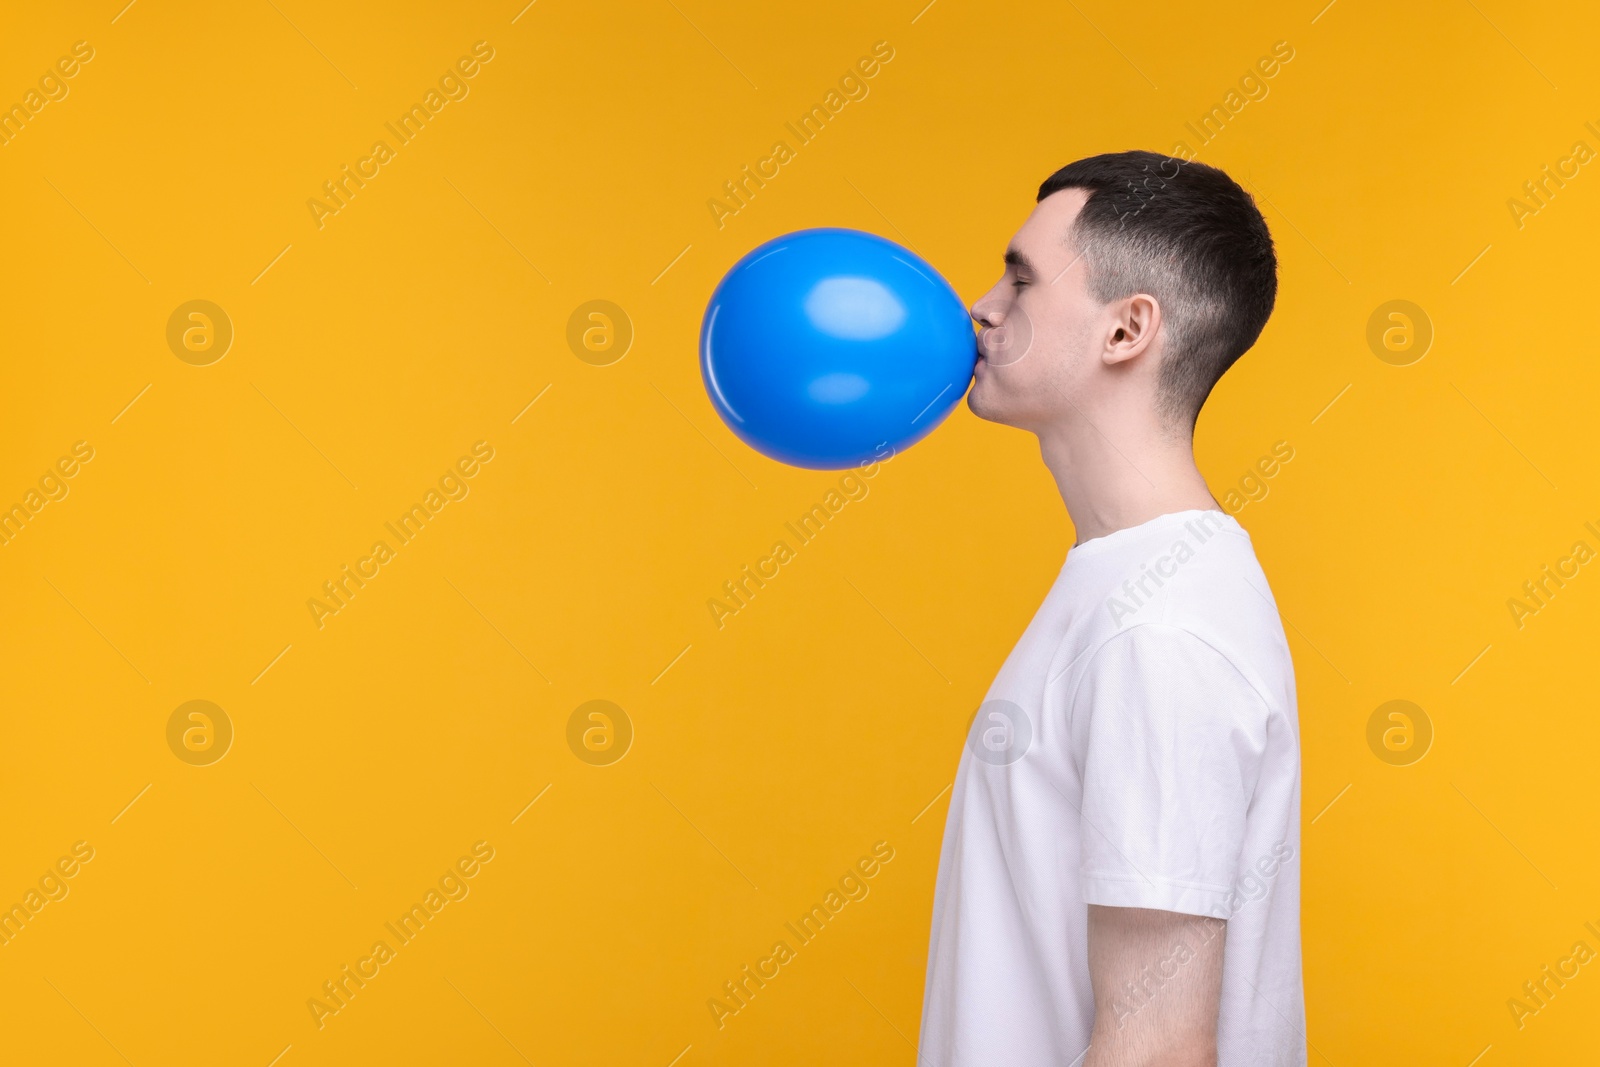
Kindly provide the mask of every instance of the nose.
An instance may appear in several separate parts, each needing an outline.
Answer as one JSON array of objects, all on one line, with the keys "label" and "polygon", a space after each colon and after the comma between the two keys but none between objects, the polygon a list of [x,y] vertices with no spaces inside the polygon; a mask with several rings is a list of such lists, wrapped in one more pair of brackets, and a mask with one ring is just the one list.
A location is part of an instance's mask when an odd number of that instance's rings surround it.
[{"label": "nose", "polygon": [[995,327],[1003,324],[1006,308],[1005,301],[997,293],[998,286],[971,305],[970,315],[980,326]]}]

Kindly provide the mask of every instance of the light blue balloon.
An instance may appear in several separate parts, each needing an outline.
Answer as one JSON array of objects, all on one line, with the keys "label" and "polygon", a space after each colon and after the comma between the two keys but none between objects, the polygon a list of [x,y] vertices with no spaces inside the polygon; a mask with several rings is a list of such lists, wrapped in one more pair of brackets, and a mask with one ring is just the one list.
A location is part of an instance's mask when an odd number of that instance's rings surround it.
[{"label": "light blue balloon", "polygon": [[711,296],[702,324],[699,349],[703,380],[714,407],[733,432],[753,448],[784,463],[810,469],[840,469],[862,465],[918,442],[946,418],[970,386],[977,357],[975,328],[958,294],[931,266],[913,252],[874,234],[842,228],[815,228],[784,235],[755,248],[730,269]]}]

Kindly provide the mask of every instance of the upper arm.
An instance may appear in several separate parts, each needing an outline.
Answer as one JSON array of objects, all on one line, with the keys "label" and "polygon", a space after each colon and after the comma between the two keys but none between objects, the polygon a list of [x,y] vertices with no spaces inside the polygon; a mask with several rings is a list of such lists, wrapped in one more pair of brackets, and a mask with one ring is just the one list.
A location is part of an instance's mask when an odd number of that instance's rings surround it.
[{"label": "upper arm", "polygon": [[1170,626],[1143,624],[1108,639],[1088,664],[1072,705],[1072,726],[1082,773],[1080,878],[1088,915],[1088,953],[1095,1008],[1092,1045],[1083,1067],[1207,1067],[1215,1063],[1226,922],[1232,911],[1244,848],[1247,816],[1266,746],[1268,705],[1227,657],[1192,633]]},{"label": "upper arm", "polygon": [[1152,909],[1088,905],[1088,959],[1095,1004],[1091,1047],[1082,1067],[1134,1067],[1159,1064],[1163,1067],[1211,1067],[1217,1063],[1216,1029],[1219,1009],[1226,921]]},{"label": "upper arm", "polygon": [[1262,698],[1226,657],[1190,632],[1166,626],[1140,625],[1115,636],[1097,651],[1079,683],[1072,706],[1072,729],[1082,771],[1081,878],[1086,904],[1228,917],[1244,849],[1247,815],[1266,747],[1269,710]]}]

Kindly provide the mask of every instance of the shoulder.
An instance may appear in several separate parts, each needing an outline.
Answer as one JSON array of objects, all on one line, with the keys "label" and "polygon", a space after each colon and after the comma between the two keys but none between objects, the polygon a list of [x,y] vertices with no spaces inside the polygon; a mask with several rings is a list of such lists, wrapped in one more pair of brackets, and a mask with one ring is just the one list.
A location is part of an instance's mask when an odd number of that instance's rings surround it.
[{"label": "shoulder", "polygon": [[1220,512],[1177,516],[1113,551],[1106,549],[1084,561],[1077,575],[1071,621],[1051,659],[1050,688],[1070,700],[1087,679],[1119,674],[1127,685],[1183,685],[1188,678],[1245,686],[1275,710],[1291,714],[1295,703],[1292,660],[1277,606],[1249,535],[1234,519]]},{"label": "shoulder", "polygon": [[1081,659],[1081,674],[1087,675],[1130,668],[1138,671],[1153,670],[1174,681],[1178,680],[1177,672],[1185,668],[1194,668],[1233,676],[1249,685],[1248,674],[1220,638],[1207,627],[1167,620],[1138,622],[1105,634]]},{"label": "shoulder", "polygon": [[1145,711],[1198,709],[1227,704],[1242,718],[1265,719],[1277,704],[1258,682],[1259,672],[1244,663],[1212,632],[1163,620],[1134,623],[1106,636],[1082,658],[1068,696],[1069,710],[1081,704],[1110,702],[1136,705]]},{"label": "shoulder", "polygon": [[[1111,598],[1097,626],[1096,643],[1116,650],[1120,639],[1133,648],[1199,644],[1246,678],[1252,687],[1276,704],[1291,700],[1292,661],[1277,605],[1248,533],[1231,520],[1200,543],[1197,538],[1175,542],[1170,551],[1149,562],[1149,581],[1125,583],[1124,599]],[[1141,602],[1134,598],[1149,593]]]},{"label": "shoulder", "polygon": [[1197,630],[1219,616],[1233,617],[1271,604],[1259,595],[1267,586],[1249,534],[1234,519],[1219,512],[1207,512],[1178,524],[1170,523],[1147,535],[1115,559],[1107,559],[1102,581],[1107,593],[1099,622],[1119,631],[1137,623],[1162,622]]}]

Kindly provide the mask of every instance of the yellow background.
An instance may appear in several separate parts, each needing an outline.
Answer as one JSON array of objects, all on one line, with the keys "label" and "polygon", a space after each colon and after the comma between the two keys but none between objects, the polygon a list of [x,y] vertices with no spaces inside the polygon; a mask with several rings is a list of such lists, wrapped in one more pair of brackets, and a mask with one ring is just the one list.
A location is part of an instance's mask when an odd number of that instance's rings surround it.
[{"label": "yellow background", "polygon": [[[903,456],[719,632],[705,603],[837,480],[765,461],[723,429],[698,382],[696,331],[711,287],[743,252],[774,235],[817,224],[859,227],[914,245],[971,301],[987,288],[1040,180],[1074,157],[1132,146],[1168,151],[1280,39],[1296,54],[1199,154],[1257,189],[1282,260],[1278,313],[1202,415],[1197,455],[1219,496],[1282,439],[1296,454],[1240,514],[1286,615],[1299,678],[1304,755],[1304,951],[1312,1063],[1567,1064],[1592,1058],[1600,979],[1586,968],[1519,1031],[1505,1003],[1600,921],[1593,782],[1598,578],[1587,567],[1519,631],[1505,603],[1600,520],[1594,441],[1593,257],[1600,183],[1588,166],[1519,229],[1506,203],[1600,121],[1592,13],[1577,3],[1123,5],[833,2],[785,7],[690,0],[440,4],[106,2],[12,6],[0,37],[0,102],[19,100],[78,39],[96,55],[0,154],[4,363],[0,503],[17,502],[76,440],[96,455],[0,554],[2,904],[17,900],[79,839],[96,855],[0,954],[5,1062],[176,1064],[504,1063],[583,1064],[913,1063],[936,861],[950,783],[968,720],[1074,536],[1030,438],[958,413]],[[879,840],[896,849],[870,889],[720,1031],[705,1005]],[[470,487],[320,631],[305,604],[480,439],[496,450]],[[470,888],[319,1031],[306,1004],[480,839],[496,850]],[[880,39],[896,50],[869,88],[720,230],[705,202],[771,145]],[[321,230],[306,205],[480,39],[496,57]],[[1367,718],[1389,699],[1416,701],[1436,730],[1431,752],[1413,766],[1387,766],[1366,745]],[[620,763],[586,766],[566,745],[567,716],[590,698],[624,707],[637,736]],[[214,300],[237,331],[225,359],[196,368],[167,349],[167,317],[188,299]],[[591,298],[617,302],[637,331],[625,359],[596,368],[567,348],[567,316]],[[237,734],[220,763],[190,767],[166,746],[168,716],[193,698],[222,706]],[[1391,298],[1425,308],[1436,337],[1422,361],[1396,368],[1367,347],[1367,317]]]}]

